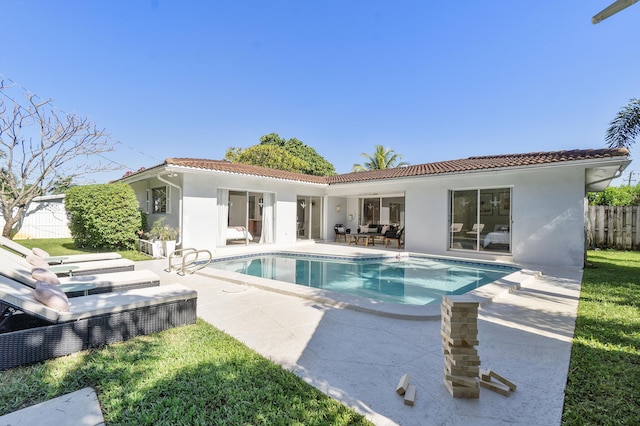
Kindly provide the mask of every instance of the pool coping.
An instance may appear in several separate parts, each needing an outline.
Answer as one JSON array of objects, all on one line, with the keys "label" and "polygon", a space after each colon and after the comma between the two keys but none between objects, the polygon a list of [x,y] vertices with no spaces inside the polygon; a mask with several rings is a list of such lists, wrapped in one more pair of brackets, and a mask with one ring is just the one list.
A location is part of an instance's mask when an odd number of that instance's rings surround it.
[{"label": "pool coping", "polygon": [[[329,290],[307,287],[281,281],[251,276],[236,272],[220,270],[212,268],[202,268],[197,274],[237,284],[306,299],[326,305],[358,311],[393,318],[415,320],[440,320],[440,303],[425,305],[408,305],[379,301]],[[273,250],[256,253],[225,257],[225,259],[252,257],[277,254],[296,255],[307,257],[320,257],[340,259],[359,259],[357,260],[387,258],[391,259],[401,257],[429,258],[464,263],[483,264],[493,266],[515,267],[520,269],[498,280],[473,290],[464,294],[477,300],[482,307],[501,295],[519,289],[521,285],[529,280],[533,280],[542,275],[540,271],[528,270],[518,265],[502,262],[478,261],[461,258],[406,252],[389,254],[367,255],[348,255],[334,256],[316,253],[301,253],[294,250]]]}]

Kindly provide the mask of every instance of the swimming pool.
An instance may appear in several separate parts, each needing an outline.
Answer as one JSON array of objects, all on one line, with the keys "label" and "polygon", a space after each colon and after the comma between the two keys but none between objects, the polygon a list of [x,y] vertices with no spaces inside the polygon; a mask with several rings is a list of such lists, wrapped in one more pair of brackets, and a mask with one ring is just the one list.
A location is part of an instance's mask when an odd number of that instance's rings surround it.
[{"label": "swimming pool", "polygon": [[420,305],[439,304],[443,295],[463,294],[500,279],[518,270],[517,267],[445,260],[425,257],[417,257],[348,259],[331,257],[275,253],[216,260],[208,266],[211,268],[300,285],[305,287],[326,290],[372,299],[376,301],[405,305]]}]

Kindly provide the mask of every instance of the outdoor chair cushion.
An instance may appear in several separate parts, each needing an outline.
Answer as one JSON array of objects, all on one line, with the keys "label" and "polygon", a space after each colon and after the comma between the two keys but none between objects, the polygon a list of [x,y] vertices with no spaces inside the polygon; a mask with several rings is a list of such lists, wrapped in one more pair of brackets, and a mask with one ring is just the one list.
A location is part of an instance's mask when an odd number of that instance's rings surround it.
[{"label": "outdoor chair cushion", "polygon": [[60,281],[56,274],[51,271],[47,269],[41,268],[34,268],[31,275],[33,279],[50,284],[59,285]]},{"label": "outdoor chair cushion", "polygon": [[32,253],[37,256],[43,259],[49,258],[50,257],[49,253],[42,249],[35,247],[32,249]]},{"label": "outdoor chair cushion", "polygon": [[28,254],[25,258],[31,265],[37,268],[41,268],[45,269],[49,267],[49,266],[48,262],[37,256],[32,254]]},{"label": "outdoor chair cushion", "polygon": [[66,295],[58,286],[44,282],[38,281],[36,285],[36,289],[34,291],[34,298],[45,305],[58,311],[65,312],[69,312],[69,301]]}]

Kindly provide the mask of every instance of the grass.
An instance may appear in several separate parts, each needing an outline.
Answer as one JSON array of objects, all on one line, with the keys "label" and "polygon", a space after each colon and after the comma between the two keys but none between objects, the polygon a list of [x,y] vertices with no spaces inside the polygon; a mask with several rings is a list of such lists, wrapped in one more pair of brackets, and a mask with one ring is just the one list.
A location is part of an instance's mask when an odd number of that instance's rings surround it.
[{"label": "grass", "polygon": [[[37,247],[44,250],[53,256],[54,256],[89,253],[94,253],[113,250],[99,250],[78,248],[75,246],[72,238],[53,238],[49,239],[34,239],[16,240],[16,242],[26,247],[31,248]],[[121,250],[123,251],[118,251],[123,257],[135,261],[148,260],[152,259],[147,255],[134,250]]]},{"label": "grass", "polygon": [[28,366],[0,372],[0,415],[88,386],[96,390],[106,423],[110,425],[176,425],[180,424],[207,425],[364,425],[370,423],[352,410],[327,396],[298,377],[259,355],[231,337],[199,319],[195,325],[177,328],[111,345],[98,350],[88,351]]},{"label": "grass", "polygon": [[640,424],[640,327],[640,252],[604,251],[589,251],[588,259],[592,266],[585,269],[584,273],[573,345],[562,420],[565,425],[598,424],[635,425]]},{"label": "grass", "polygon": [[[371,425],[364,417],[319,391],[294,374],[266,359],[228,335],[199,319],[196,324],[137,338],[98,349],[49,360],[44,362],[0,372],[0,415],[8,413],[89,386],[96,390],[106,424],[113,425],[268,425]],[[29,248],[39,247],[54,255],[81,253],[88,252],[76,249],[70,239],[39,239],[18,241]],[[125,257],[132,258],[132,252],[121,252]]]}]

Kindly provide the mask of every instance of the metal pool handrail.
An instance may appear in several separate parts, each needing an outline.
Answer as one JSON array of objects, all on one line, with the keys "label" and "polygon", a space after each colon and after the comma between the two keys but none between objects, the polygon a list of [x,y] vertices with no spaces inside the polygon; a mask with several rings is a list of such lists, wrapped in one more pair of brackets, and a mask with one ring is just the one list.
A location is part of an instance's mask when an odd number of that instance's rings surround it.
[{"label": "metal pool handrail", "polygon": [[[207,266],[212,260],[212,253],[208,250],[198,250],[194,248],[184,248],[175,250],[168,256],[168,269],[165,271],[170,272],[177,269],[179,275],[191,274]],[[174,262],[173,258],[178,258],[182,258],[181,262]],[[200,255],[203,255],[203,260],[200,260]]]}]

